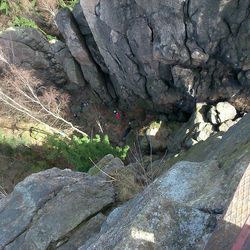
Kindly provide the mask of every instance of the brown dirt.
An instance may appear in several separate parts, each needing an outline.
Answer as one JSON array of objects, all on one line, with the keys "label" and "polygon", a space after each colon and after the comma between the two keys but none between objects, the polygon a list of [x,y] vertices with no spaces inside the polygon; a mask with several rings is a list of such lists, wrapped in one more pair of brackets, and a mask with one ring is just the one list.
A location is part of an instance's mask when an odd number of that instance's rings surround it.
[{"label": "brown dirt", "polygon": [[[133,122],[133,126],[134,133],[150,121],[154,119],[154,116],[147,114],[141,109],[125,112],[125,119],[117,120],[114,113],[114,109],[120,112],[124,112],[118,108],[114,106],[108,107],[102,103],[99,98],[92,93],[87,87],[74,94],[73,93],[74,99],[72,102],[71,111],[70,117],[73,123],[79,125],[83,131],[90,135],[100,134],[107,134],[109,137],[111,143],[118,145],[121,141],[125,131],[129,125],[129,121]],[[81,109],[81,102],[88,103],[88,106]],[[77,114],[77,117],[74,117],[74,114]]]}]

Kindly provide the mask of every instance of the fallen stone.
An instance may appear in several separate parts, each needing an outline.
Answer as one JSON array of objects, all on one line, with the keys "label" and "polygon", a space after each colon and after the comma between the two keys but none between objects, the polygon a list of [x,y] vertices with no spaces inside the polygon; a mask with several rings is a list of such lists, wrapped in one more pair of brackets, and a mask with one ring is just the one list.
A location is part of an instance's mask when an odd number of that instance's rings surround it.
[{"label": "fallen stone", "polygon": [[237,113],[236,109],[230,103],[226,102],[221,102],[216,105],[216,110],[217,110],[220,123],[222,123],[228,120],[232,120],[236,117]]},{"label": "fallen stone", "polygon": [[200,123],[195,127],[194,134],[194,139],[199,142],[200,141],[204,141],[208,139],[214,132],[213,125],[209,123]]},{"label": "fallen stone", "polygon": [[233,126],[238,123],[241,119],[242,118],[239,118],[235,120],[236,121],[229,120],[223,123],[219,126],[219,131],[223,132],[227,132],[229,128]]}]

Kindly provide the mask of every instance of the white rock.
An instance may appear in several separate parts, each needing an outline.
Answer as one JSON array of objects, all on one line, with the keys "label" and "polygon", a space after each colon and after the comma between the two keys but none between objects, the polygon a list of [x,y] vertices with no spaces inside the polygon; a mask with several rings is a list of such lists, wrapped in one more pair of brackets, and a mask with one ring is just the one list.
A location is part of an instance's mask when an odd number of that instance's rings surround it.
[{"label": "white rock", "polygon": [[227,102],[221,102],[216,105],[216,110],[217,110],[220,122],[221,123],[222,123],[228,120],[233,120],[235,117],[237,113],[236,109],[231,104]]}]

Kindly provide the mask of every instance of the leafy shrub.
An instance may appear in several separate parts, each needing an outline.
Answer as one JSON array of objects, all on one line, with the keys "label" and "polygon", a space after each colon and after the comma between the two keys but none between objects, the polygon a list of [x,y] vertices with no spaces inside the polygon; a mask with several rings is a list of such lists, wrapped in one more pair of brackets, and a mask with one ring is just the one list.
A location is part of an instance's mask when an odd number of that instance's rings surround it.
[{"label": "leafy shrub", "polygon": [[0,13],[2,13],[6,15],[9,15],[10,7],[7,0],[4,0],[0,1]]},{"label": "leafy shrub", "polygon": [[38,29],[38,27],[35,22],[31,20],[21,16],[15,16],[12,22],[12,25],[16,27],[26,27],[31,28]]},{"label": "leafy shrub", "polygon": [[124,148],[118,147],[113,147],[110,143],[107,135],[102,138],[98,135],[96,135],[95,138],[91,139],[87,137],[81,137],[73,136],[72,140],[63,139],[57,136],[49,136],[46,141],[45,146],[47,149],[47,156],[49,160],[54,160],[58,159],[63,158],[70,164],[72,164],[77,171],[87,172],[93,165],[93,163],[98,161],[108,154],[112,154],[117,157],[120,157],[121,159],[125,159],[129,148],[128,146],[122,147]]}]

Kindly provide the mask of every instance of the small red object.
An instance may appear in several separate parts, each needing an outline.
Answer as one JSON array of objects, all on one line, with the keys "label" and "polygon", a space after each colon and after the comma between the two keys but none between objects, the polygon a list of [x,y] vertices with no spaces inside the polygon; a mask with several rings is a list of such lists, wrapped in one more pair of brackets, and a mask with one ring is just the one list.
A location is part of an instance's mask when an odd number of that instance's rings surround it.
[{"label": "small red object", "polygon": [[116,119],[119,120],[121,119],[121,113],[119,112],[118,111],[115,115]]}]

